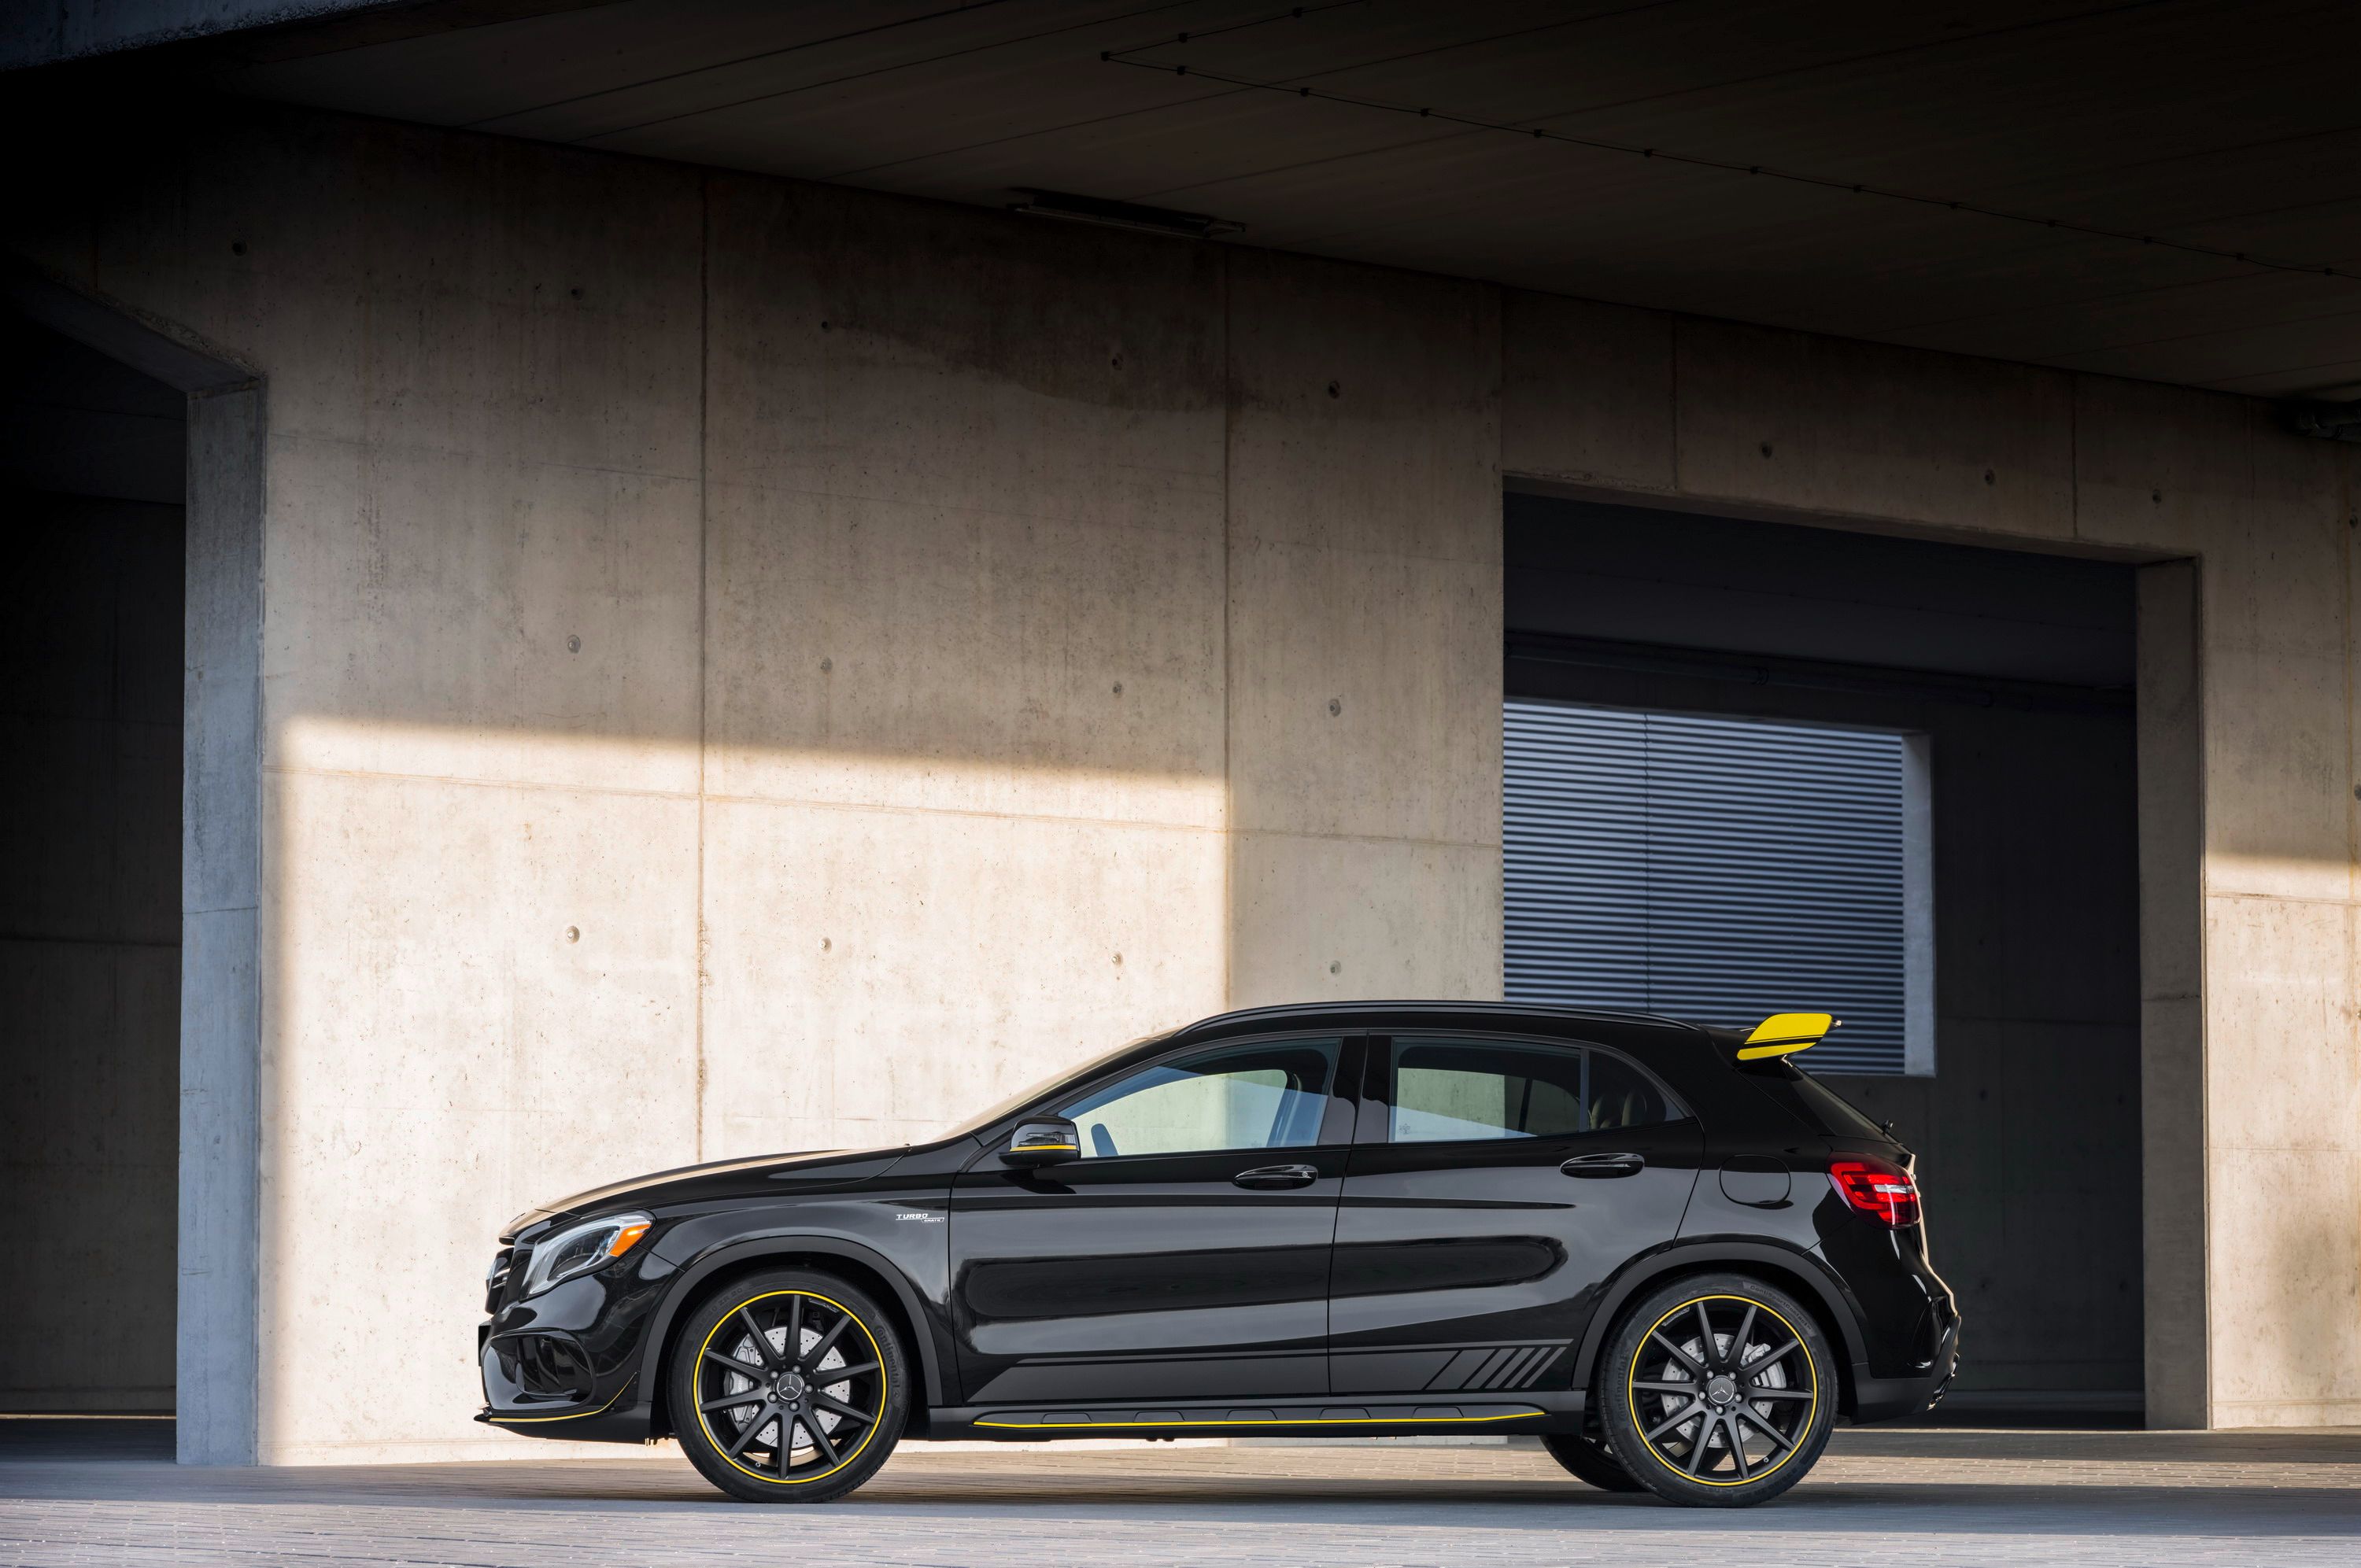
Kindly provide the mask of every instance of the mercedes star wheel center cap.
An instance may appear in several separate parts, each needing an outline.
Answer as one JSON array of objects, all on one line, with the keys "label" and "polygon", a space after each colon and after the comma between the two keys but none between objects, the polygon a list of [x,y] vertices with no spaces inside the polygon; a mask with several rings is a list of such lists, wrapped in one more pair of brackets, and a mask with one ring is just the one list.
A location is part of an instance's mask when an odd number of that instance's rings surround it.
[{"label": "mercedes star wheel center cap", "polygon": [[1711,1403],[1717,1406],[1726,1406],[1731,1402],[1735,1395],[1734,1379],[1724,1375],[1714,1376],[1708,1385],[1708,1397]]}]

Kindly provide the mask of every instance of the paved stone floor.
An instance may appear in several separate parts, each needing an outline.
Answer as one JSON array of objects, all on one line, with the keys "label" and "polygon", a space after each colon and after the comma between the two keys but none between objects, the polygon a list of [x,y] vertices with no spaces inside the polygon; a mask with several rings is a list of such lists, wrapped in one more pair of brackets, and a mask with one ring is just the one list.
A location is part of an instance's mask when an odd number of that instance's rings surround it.
[{"label": "paved stone floor", "polygon": [[748,1508],[725,1503],[677,1458],[245,1471],[181,1469],[124,1432],[0,1421],[0,1564],[564,1564],[567,1568],[752,1561],[1004,1568],[1091,1564],[1997,1564],[2361,1563],[2361,1433],[2188,1433],[1883,1430],[1841,1432],[1815,1473],[1777,1504],[1744,1512],[1694,1511],[1598,1492],[1567,1478],[1538,1450],[1362,1445],[943,1451],[912,1443],[862,1493],[828,1508]]}]

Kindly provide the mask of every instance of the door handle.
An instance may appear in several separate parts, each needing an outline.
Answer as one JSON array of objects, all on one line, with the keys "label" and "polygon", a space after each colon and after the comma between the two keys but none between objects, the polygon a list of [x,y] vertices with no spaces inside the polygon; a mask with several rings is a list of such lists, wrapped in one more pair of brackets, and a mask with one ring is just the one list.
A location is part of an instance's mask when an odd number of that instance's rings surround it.
[{"label": "door handle", "polygon": [[1318,1179],[1318,1170],[1310,1165],[1279,1165],[1254,1168],[1239,1173],[1232,1179],[1234,1186],[1250,1190],[1286,1190],[1307,1186]]},{"label": "door handle", "polygon": [[1565,1161],[1560,1168],[1562,1173],[1570,1177],[1590,1179],[1617,1178],[1637,1174],[1645,1167],[1643,1155],[1631,1152],[1619,1152],[1578,1156]]}]

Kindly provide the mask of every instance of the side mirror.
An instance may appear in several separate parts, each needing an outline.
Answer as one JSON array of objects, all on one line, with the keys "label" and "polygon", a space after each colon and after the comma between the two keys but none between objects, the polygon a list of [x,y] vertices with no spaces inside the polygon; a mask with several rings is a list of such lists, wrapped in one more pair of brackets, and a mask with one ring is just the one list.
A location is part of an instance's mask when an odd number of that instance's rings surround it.
[{"label": "side mirror", "polygon": [[1080,1157],[1079,1131],[1073,1122],[1062,1119],[1046,1119],[1025,1123],[1017,1128],[1000,1158],[1012,1167],[1036,1168],[1071,1161]]}]

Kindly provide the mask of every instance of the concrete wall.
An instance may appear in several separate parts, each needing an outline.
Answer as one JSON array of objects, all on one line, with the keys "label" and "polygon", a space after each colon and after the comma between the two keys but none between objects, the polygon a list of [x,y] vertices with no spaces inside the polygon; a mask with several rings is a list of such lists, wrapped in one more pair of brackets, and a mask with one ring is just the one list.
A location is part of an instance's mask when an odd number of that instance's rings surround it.
[{"label": "concrete wall", "polygon": [[[2301,1070],[2312,1104],[2351,1102],[2349,814],[2341,453],[2272,437],[2246,404],[1522,298],[1453,284],[441,133],[259,113],[181,141],[178,159],[90,203],[84,178],[29,248],[66,278],[227,344],[270,377],[263,587],[257,1456],[288,1462],[522,1451],[474,1427],[470,1327],[489,1237],[513,1208],[616,1173],[790,1145],[901,1136],[1094,1047],[1242,999],[1378,990],[1494,994],[1498,984],[1499,472],[1734,505],[2206,554],[2207,645],[2207,674],[2246,709],[2208,731],[2209,1032],[2275,1070],[2209,1075],[2215,1136],[2284,1137],[2245,1110]],[[2361,1234],[2263,1209],[2262,1247],[2209,1288],[2221,1323],[2212,1418],[2327,1420],[2361,1393],[2355,1330],[2322,1315],[2351,1285]],[[2350,1214],[2357,1190],[2353,1116],[2308,1118],[2299,1165]],[[2240,1214],[2281,1189],[2258,1153],[2209,1150],[2213,1212]],[[366,1409],[313,1396],[327,1376],[379,1390]],[[2255,945],[2284,927],[2294,968]]]},{"label": "concrete wall", "polygon": [[25,1256],[45,1261],[0,1277],[0,1409],[170,1410],[174,1377],[178,921],[176,875],[181,741],[179,695],[185,406],[181,394],[9,311],[0,310],[0,522],[7,565],[0,576],[0,1181]]},{"label": "concrete wall", "polygon": [[[272,117],[195,144],[183,168],[42,255],[75,280],[230,345],[270,378],[264,539],[257,1457],[285,1462],[522,1451],[476,1426],[471,1329],[490,1238],[516,1209],[618,1174],[749,1152],[906,1139],[1123,1038],[1274,994],[1498,993],[1498,305],[1484,288],[1260,258],[769,181],[334,121]],[[365,1409],[310,1393],[332,1366],[381,1389]],[[403,1327],[357,1350],[356,1321]],[[402,1246],[344,1245],[394,1226]]]},{"label": "concrete wall", "polygon": [[173,1406],[179,929],[177,887],[181,737],[179,686],[182,516],[177,505],[0,489],[7,570],[0,572],[0,1179],[21,1264],[0,1274],[0,1410],[170,1410]]}]

